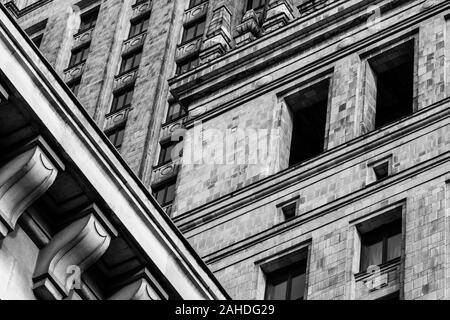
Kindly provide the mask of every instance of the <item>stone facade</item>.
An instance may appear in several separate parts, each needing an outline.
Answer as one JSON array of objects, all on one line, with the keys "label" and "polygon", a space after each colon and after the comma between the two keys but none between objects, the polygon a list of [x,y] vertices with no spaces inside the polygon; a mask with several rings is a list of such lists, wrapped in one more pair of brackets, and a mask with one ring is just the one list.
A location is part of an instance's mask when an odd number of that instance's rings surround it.
[{"label": "stone facade", "polygon": [[[167,205],[175,222],[233,298],[264,299],[268,272],[276,262],[307,251],[306,299],[375,299],[397,294],[402,299],[448,299],[448,230],[450,123],[449,105],[450,85],[450,4],[443,0],[322,0],[267,0],[262,7],[248,8],[246,1],[152,1],[147,36],[142,40],[143,52],[135,80],[132,106],[119,114],[109,114],[121,54],[126,50],[128,29],[137,5],[130,1],[83,1],[81,14],[91,6],[101,5],[97,24],[91,36],[91,50],[83,68],[78,98],[99,126],[108,132],[114,117],[126,123],[121,155],[147,188],[160,188],[176,177],[176,198]],[[42,0],[33,10],[15,9],[20,24],[26,29],[42,20],[48,20],[40,50],[60,75],[64,77],[80,14],[73,1],[53,7]],[[294,138],[295,114],[291,105],[292,97],[309,97],[315,94],[307,89],[325,82],[329,85],[322,99],[326,101],[325,130],[322,153],[290,166],[291,142]],[[381,276],[374,280],[369,273],[360,272],[361,237],[367,224],[382,224],[394,216],[402,222],[401,257],[381,266]],[[381,72],[407,55],[412,67],[410,113],[382,126],[377,125],[377,103],[381,89],[377,85]],[[177,140],[183,135],[183,157],[173,162],[159,163],[158,159],[163,143]],[[295,217],[287,220],[282,209],[285,203],[295,203]],[[205,30],[190,38],[187,30],[203,24]],[[388,175],[380,179],[376,167],[383,164]],[[175,109],[184,111],[173,117],[165,117]],[[391,62],[373,62],[382,56]]]}]

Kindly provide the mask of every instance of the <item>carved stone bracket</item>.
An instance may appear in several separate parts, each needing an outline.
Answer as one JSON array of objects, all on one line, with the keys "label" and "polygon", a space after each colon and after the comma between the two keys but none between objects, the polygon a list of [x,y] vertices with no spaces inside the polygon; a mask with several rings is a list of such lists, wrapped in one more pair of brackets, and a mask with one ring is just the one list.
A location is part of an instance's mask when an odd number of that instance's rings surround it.
[{"label": "carved stone bracket", "polygon": [[34,285],[33,289],[36,296],[42,299],[62,299],[69,296],[72,289],[81,289],[81,275],[105,253],[113,237],[117,236],[117,232],[108,220],[96,205],[91,205],[80,213],[81,217],[71,223],[52,238],[47,246],[40,251],[36,264],[33,280]]},{"label": "carved stone bracket", "polygon": [[231,49],[232,44],[231,29],[231,14],[226,6],[222,5],[214,10],[211,21],[208,27],[208,30],[206,35],[206,39],[203,43],[200,53],[200,58],[201,64],[212,60],[224,54]]},{"label": "carved stone bracket", "polygon": [[54,182],[59,171],[64,171],[64,166],[61,161],[54,153],[41,137],[39,137],[19,148],[13,151],[3,165],[0,165],[0,239],[6,236],[9,232],[13,231],[20,216],[33,202],[43,195]]},{"label": "carved stone bracket", "polygon": [[280,28],[286,25],[295,18],[293,13],[294,11],[293,7],[292,0],[270,0],[269,2],[263,27],[266,33],[268,33]]},{"label": "carved stone bracket", "polygon": [[160,299],[154,289],[149,284],[146,279],[140,278],[142,279],[137,280],[132,283],[127,285],[122,288],[112,296],[108,300],[160,300]]},{"label": "carved stone bracket", "polygon": [[248,10],[245,14],[242,20],[242,23],[237,26],[236,29],[237,36],[235,37],[235,41],[237,46],[243,45],[250,42],[254,40],[261,35],[261,31],[260,22],[258,16],[254,10]]}]

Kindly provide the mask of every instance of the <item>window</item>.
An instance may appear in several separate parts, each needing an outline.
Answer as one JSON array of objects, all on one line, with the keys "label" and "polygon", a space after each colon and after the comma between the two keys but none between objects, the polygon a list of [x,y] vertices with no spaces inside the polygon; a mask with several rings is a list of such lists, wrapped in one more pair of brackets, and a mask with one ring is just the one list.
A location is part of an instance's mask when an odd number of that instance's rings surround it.
[{"label": "window", "polygon": [[176,74],[181,74],[193,69],[199,65],[199,60],[198,56],[193,56],[193,57],[186,59],[181,62],[177,63],[177,67]]},{"label": "window", "polygon": [[159,158],[158,165],[160,165],[166,163],[167,163],[173,160],[171,154],[173,149],[177,144],[177,142],[175,141],[169,141],[169,142],[162,144],[161,145],[161,150]]},{"label": "window", "polygon": [[147,30],[148,29],[149,21],[149,17],[145,17],[136,21],[131,22],[130,30],[129,34],[129,38],[131,38]]},{"label": "window", "polygon": [[397,219],[391,222],[386,223],[368,232],[361,234],[361,254],[360,271],[366,271],[369,266],[374,265],[380,265],[400,257],[401,255],[402,233],[401,219]]},{"label": "window", "polygon": [[132,98],[133,92],[133,88],[128,88],[120,92],[114,94],[114,96],[112,104],[111,112],[115,112],[123,109],[131,105]]},{"label": "window", "polygon": [[178,104],[170,104],[168,110],[167,118],[166,121],[169,122],[174,120],[184,115],[185,113],[185,109],[183,108]]},{"label": "window", "polygon": [[120,151],[123,141],[124,134],[125,130],[125,127],[118,127],[107,133],[107,136],[108,138],[115,147],[116,149]]},{"label": "window", "polygon": [[270,300],[302,300],[304,299],[306,283],[306,258],[293,264],[270,273],[266,275],[266,283],[267,281],[265,299]]},{"label": "window", "polygon": [[389,173],[389,161],[385,161],[379,164],[373,166],[373,169],[377,180],[380,180],[385,178],[388,177]]},{"label": "window", "polygon": [[293,202],[283,206],[282,209],[283,214],[285,218],[286,219],[290,219],[294,217],[295,217],[296,213],[297,202]]},{"label": "window", "polygon": [[182,37],[182,43],[184,43],[194,39],[203,35],[205,27],[205,19],[204,19],[196,21],[192,24],[184,26],[184,29]]},{"label": "window", "polygon": [[73,51],[72,50],[72,55],[70,59],[69,66],[69,68],[79,64],[83,62],[87,59],[89,51],[89,43],[88,45],[78,48]]},{"label": "window", "polygon": [[189,8],[192,8],[206,1],[207,0],[191,0],[189,6]]},{"label": "window", "polygon": [[41,34],[31,39],[34,44],[35,44],[37,48],[40,48],[41,42],[42,44],[43,34]]},{"label": "window", "polygon": [[76,97],[78,95],[78,91],[80,86],[81,79],[76,79],[78,80],[73,81],[66,85],[68,85],[68,86]]},{"label": "window", "polygon": [[325,146],[326,124],[328,105],[329,78],[318,82],[287,97],[285,100],[291,112],[293,123],[293,127],[290,150],[289,166],[291,166],[318,155],[324,151]]},{"label": "window", "polygon": [[252,9],[255,10],[262,8],[265,6],[265,0],[247,0],[247,11]]},{"label": "window", "polygon": [[132,69],[139,66],[142,54],[142,51],[136,51],[126,56],[122,56],[122,62],[119,73],[123,73]]},{"label": "window", "polygon": [[369,66],[367,80],[375,82],[376,86],[375,129],[412,113],[413,109],[414,81],[414,40],[409,40],[403,44],[388,50],[368,60]]},{"label": "window", "polygon": [[163,185],[156,188],[155,189],[153,194],[156,199],[161,206],[166,206],[172,203],[175,197],[175,193],[176,179],[167,182]]},{"label": "window", "polygon": [[80,20],[81,18],[80,24],[79,33],[83,32],[87,30],[95,27],[99,10],[97,7],[96,9],[82,15],[81,14]]}]

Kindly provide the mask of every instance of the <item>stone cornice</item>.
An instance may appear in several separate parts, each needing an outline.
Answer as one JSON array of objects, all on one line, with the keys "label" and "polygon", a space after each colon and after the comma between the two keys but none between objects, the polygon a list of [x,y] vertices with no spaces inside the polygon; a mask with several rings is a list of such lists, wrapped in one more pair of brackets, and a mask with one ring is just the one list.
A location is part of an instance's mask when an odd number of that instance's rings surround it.
[{"label": "stone cornice", "polygon": [[53,1],[54,0],[40,0],[38,1],[33,3],[25,8],[19,9],[14,2],[15,1],[11,1],[5,4],[6,7],[11,10],[11,11],[14,15],[16,18],[20,18],[29,13]]}]

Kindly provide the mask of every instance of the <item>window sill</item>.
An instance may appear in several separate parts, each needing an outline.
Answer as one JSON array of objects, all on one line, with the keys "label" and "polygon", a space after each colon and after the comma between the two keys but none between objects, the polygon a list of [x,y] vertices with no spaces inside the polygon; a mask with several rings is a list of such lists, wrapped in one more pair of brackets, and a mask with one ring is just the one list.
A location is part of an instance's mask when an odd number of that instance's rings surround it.
[{"label": "window sill", "polygon": [[[400,265],[401,261],[401,257],[399,257],[379,265],[378,266],[380,269],[380,273],[384,273],[389,270],[394,268]],[[361,281],[371,276],[372,274],[364,270],[354,274],[356,282],[357,281]]]}]

